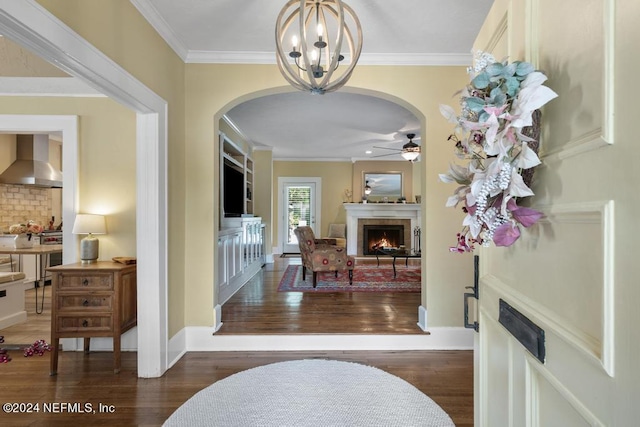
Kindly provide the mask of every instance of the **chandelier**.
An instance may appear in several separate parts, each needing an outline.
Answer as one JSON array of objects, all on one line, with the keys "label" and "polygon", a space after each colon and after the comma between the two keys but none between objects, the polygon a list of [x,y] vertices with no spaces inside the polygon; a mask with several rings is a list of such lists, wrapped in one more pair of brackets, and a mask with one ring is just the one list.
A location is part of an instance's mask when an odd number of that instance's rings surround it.
[{"label": "chandelier", "polygon": [[[289,0],[281,11],[276,21],[276,55],[278,67],[285,78],[293,87],[303,91],[309,91],[313,94],[322,94],[337,90],[348,81],[359,58],[362,47],[362,32],[359,20],[351,8],[340,0]],[[285,46],[291,49],[285,52]]]}]

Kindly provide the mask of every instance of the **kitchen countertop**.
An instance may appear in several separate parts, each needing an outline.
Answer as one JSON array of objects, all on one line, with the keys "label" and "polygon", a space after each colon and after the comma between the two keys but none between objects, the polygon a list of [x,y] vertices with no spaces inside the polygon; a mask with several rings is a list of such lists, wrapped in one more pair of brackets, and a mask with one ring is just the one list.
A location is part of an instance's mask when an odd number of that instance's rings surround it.
[{"label": "kitchen countertop", "polygon": [[13,282],[19,280],[25,279],[25,274],[21,272],[0,272],[0,284],[9,282]]},{"label": "kitchen countertop", "polygon": [[63,244],[57,244],[55,245],[35,245],[30,248],[18,248],[6,247],[0,246],[0,254],[8,254],[31,255],[41,255],[54,253],[58,253],[63,251]]}]

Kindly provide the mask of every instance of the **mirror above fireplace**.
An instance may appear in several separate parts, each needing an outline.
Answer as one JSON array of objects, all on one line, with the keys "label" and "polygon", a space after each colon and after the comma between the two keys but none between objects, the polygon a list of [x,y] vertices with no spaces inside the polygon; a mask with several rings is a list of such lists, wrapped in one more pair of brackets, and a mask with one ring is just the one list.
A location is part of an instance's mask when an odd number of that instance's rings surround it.
[{"label": "mirror above fireplace", "polygon": [[371,189],[371,193],[367,196],[367,200],[373,202],[395,202],[403,196],[403,172],[363,172],[363,181],[362,188],[368,185]]}]

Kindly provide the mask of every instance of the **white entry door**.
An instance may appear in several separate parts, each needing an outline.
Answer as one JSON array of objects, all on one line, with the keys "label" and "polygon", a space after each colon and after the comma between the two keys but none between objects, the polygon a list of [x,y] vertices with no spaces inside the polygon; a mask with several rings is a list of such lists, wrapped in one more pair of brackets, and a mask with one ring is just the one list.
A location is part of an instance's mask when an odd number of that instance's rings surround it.
[{"label": "white entry door", "polygon": [[280,240],[283,253],[299,253],[299,249],[298,242],[294,233],[295,227],[307,225],[311,227],[317,236],[319,230],[315,227],[320,224],[320,215],[319,211],[320,203],[320,189],[321,183],[320,178],[296,177],[281,177],[279,180],[279,192],[280,198],[279,219]]},{"label": "white entry door", "polygon": [[[487,248],[480,251],[479,330],[476,363],[476,426],[628,426],[639,425],[640,384],[638,316],[640,292],[637,253],[640,170],[638,164],[637,121],[634,114],[618,119],[619,114],[636,110],[637,94],[626,93],[635,82],[640,61],[635,53],[640,35],[636,20],[640,17],[640,2],[632,1],[537,0],[528,2],[498,1],[478,36],[475,47],[492,52],[497,59],[528,60],[548,75],[547,85],[560,95],[542,110],[541,164],[535,172],[531,206],[545,212],[545,219],[524,232],[520,239],[510,248]],[[527,323],[532,322],[522,335],[513,329],[513,324]]]}]

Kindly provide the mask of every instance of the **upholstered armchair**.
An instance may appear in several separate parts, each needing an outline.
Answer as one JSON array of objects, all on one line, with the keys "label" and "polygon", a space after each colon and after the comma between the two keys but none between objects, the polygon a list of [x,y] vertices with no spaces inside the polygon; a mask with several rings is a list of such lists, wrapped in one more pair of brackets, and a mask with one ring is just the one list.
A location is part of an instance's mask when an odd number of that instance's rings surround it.
[{"label": "upholstered armchair", "polygon": [[329,224],[329,231],[327,236],[322,239],[334,239],[335,241],[334,245],[346,248],[346,224]]},{"label": "upholstered armchair", "polygon": [[294,232],[298,240],[303,267],[302,272],[302,279],[306,280],[306,269],[312,271],[313,275],[313,287],[317,287],[317,276],[318,272],[334,272],[337,278],[338,271],[348,271],[349,283],[352,284],[355,261],[354,257],[347,255],[345,248],[320,242],[315,236],[310,226],[303,226],[295,228]]}]

